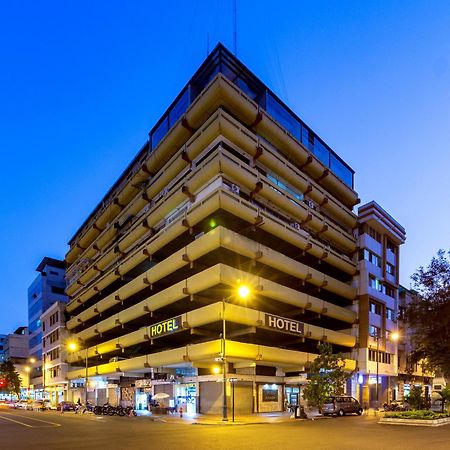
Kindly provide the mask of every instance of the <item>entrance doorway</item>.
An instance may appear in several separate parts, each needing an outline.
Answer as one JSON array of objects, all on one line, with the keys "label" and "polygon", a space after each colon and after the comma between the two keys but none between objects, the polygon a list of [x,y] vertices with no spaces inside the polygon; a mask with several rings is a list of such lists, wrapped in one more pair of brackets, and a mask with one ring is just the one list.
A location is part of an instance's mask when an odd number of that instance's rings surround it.
[{"label": "entrance doorway", "polygon": [[178,384],[175,389],[175,396],[178,409],[180,405],[187,414],[197,414],[197,388],[195,383]]}]

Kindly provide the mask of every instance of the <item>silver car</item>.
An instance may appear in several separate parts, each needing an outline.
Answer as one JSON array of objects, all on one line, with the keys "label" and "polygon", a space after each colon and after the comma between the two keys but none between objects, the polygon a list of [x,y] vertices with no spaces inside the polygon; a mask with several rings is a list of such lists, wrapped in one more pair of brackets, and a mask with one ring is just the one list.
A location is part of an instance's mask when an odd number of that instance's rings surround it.
[{"label": "silver car", "polygon": [[328,415],[332,415],[343,416],[346,414],[354,413],[360,415],[362,414],[363,410],[359,402],[355,398],[348,396],[334,396],[327,399],[323,407],[322,411],[324,416]]}]

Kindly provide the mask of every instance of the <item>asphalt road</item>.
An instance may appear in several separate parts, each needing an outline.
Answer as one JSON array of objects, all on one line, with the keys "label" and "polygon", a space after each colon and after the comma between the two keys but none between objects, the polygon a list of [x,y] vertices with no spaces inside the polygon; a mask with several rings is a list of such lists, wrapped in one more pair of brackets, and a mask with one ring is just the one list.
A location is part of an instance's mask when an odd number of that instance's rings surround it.
[{"label": "asphalt road", "polygon": [[220,450],[225,449],[272,449],[342,449],[375,450],[386,449],[392,450],[403,449],[450,449],[450,425],[436,428],[408,427],[377,424],[376,418],[355,416],[311,421],[297,421],[293,419],[288,422],[265,424],[239,425],[195,425],[188,423],[155,421],[148,417],[109,417],[68,413],[62,415],[54,411],[40,412],[0,409],[0,450],[24,449],[43,450],[84,450],[159,449],[163,450],[206,449]]}]

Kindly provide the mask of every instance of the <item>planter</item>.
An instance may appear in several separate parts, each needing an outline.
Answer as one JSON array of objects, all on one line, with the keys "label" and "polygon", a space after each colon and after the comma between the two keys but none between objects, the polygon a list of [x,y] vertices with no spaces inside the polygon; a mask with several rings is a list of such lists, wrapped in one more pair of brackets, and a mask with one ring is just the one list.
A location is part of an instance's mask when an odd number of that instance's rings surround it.
[{"label": "planter", "polygon": [[378,423],[382,424],[395,425],[417,426],[421,426],[436,427],[450,424],[450,417],[444,418],[431,420],[419,419],[412,419],[390,418],[381,418]]}]

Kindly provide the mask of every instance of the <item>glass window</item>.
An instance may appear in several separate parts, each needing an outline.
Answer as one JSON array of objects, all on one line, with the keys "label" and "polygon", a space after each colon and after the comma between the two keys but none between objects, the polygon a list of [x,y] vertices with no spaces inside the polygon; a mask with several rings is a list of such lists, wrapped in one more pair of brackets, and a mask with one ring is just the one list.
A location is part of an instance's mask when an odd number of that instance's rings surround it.
[{"label": "glass window", "polygon": [[390,320],[394,320],[395,318],[395,312],[394,310],[390,308],[386,308],[386,318]]},{"label": "glass window", "polygon": [[330,169],[346,184],[353,189],[353,175],[350,169],[349,169],[334,155],[330,152]]},{"label": "glass window", "polygon": [[369,325],[369,335],[373,337],[379,337],[380,335],[380,329],[378,327],[371,325]]},{"label": "glass window", "polygon": [[152,132],[151,139],[151,143],[152,149],[154,149],[168,132],[168,117],[166,116],[157,128]]},{"label": "glass window", "polygon": [[381,315],[381,309],[382,309],[380,304],[372,301],[370,302],[370,306],[369,308],[370,312],[379,315]]},{"label": "glass window", "polygon": [[388,263],[386,263],[386,272],[389,274],[394,275],[395,273],[395,268],[392,264]]},{"label": "glass window", "polygon": [[282,105],[269,93],[267,93],[266,102],[266,112],[270,115],[291,134],[300,141],[300,124],[296,118]]},{"label": "glass window", "polygon": [[314,155],[318,157],[318,158],[326,167],[330,167],[330,153],[328,149],[315,137],[314,138],[314,144],[313,151]]},{"label": "glass window", "polygon": [[302,126],[302,132],[301,141],[304,146],[309,150],[312,151],[314,146],[313,136],[305,126]]},{"label": "glass window", "polygon": [[173,126],[179,119],[184,113],[187,109],[189,105],[189,88],[187,88],[170,111],[169,116],[169,128]]}]

